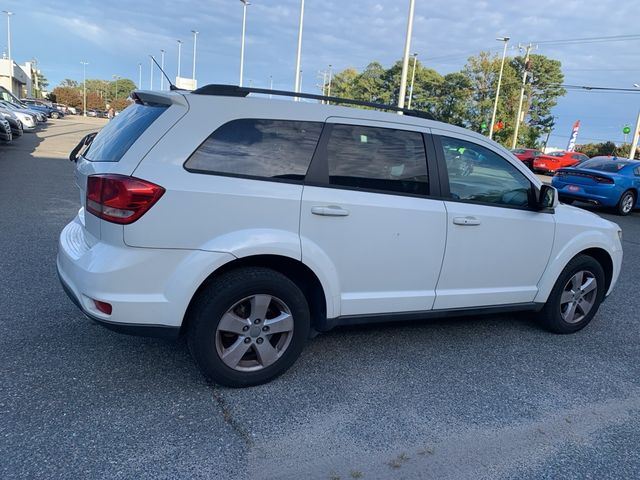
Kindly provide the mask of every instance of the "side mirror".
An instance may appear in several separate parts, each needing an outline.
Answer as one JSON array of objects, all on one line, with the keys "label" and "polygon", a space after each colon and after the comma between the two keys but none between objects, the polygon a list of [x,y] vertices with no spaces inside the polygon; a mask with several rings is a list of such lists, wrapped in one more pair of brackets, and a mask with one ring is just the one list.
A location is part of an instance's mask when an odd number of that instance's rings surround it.
[{"label": "side mirror", "polygon": [[538,202],[538,209],[541,210],[548,209],[552,209],[556,208],[559,202],[557,190],[553,187],[545,184],[541,186]]}]

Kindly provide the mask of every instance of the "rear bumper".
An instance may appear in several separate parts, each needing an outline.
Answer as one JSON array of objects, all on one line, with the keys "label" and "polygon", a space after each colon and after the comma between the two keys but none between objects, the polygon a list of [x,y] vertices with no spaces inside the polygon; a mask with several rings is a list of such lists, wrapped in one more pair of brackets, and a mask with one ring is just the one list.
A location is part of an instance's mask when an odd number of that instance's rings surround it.
[{"label": "rear bumper", "polygon": [[[113,245],[93,239],[92,245],[79,218],[77,217],[61,231],[58,248],[57,269],[63,287],[72,300],[86,316],[113,330],[140,335],[173,337],[179,332],[188,306],[194,294],[205,279],[218,268],[234,258],[231,254],[193,250],[138,248],[123,245]],[[96,307],[95,300],[112,305],[112,314],[105,314]]]},{"label": "rear bumper", "polygon": [[617,205],[621,194],[612,188],[602,187],[602,191],[598,192],[593,191],[595,187],[587,187],[592,191],[585,191],[582,186],[580,191],[569,191],[569,186],[574,184],[555,184],[551,183],[557,190],[559,196],[563,198],[585,202],[600,206],[613,207]]},{"label": "rear bumper", "polygon": [[119,333],[140,336],[153,337],[174,340],[178,338],[180,333],[180,327],[165,326],[159,325],[152,325],[130,324],[111,322],[92,315],[84,309],[80,301],[72,289],[64,280],[58,267],[58,277],[62,287],[69,298],[82,312],[88,318],[106,328]]}]

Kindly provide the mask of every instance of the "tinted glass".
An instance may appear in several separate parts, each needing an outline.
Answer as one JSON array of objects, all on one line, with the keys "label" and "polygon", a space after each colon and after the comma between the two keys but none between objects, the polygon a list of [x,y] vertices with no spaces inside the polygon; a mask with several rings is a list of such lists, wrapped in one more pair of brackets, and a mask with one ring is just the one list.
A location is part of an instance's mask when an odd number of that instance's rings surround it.
[{"label": "tinted glass", "polygon": [[640,167],[638,167],[634,169],[635,176],[639,176],[640,178]]},{"label": "tinted glass", "polygon": [[421,133],[401,130],[350,125],[333,125],[327,148],[329,175],[330,184],[372,190],[417,194],[428,194],[428,179],[424,141]]},{"label": "tinted glass", "polygon": [[552,152],[546,155],[556,157],[561,157],[567,154],[564,152],[559,151],[557,152]]},{"label": "tinted glass", "polygon": [[118,162],[131,146],[154,121],[166,110],[167,106],[155,106],[132,104],[126,108],[112,120],[98,133],[84,157],[90,161]]},{"label": "tinted glass", "polygon": [[322,123],[276,120],[241,119],[229,122],[219,128],[198,148],[184,166],[189,170],[208,173],[218,173],[267,178],[303,180],[316,147],[322,128]]},{"label": "tinted glass", "polygon": [[485,203],[523,207],[528,206],[532,186],[528,179],[514,166],[505,159],[488,149],[473,143],[448,137],[441,137],[448,172],[451,196],[455,199]]},{"label": "tinted glass", "polygon": [[596,170],[613,173],[617,172],[630,164],[630,162],[620,161],[591,159],[580,164],[581,168]]}]

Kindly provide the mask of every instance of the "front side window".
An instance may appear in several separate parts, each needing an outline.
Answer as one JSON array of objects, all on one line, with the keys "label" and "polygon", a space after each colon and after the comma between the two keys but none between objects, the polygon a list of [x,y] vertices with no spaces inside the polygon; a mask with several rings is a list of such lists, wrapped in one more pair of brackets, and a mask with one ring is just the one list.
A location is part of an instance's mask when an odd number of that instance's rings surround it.
[{"label": "front side window", "polygon": [[316,122],[256,119],[239,119],[227,123],[218,128],[191,156],[185,164],[187,170],[202,173],[214,173],[264,178],[294,180],[303,180],[305,176],[322,130],[322,123]]},{"label": "front side window", "polygon": [[454,199],[482,203],[486,203],[504,206],[527,207],[532,193],[532,184],[518,169],[505,159],[485,147],[466,141],[448,137],[441,137],[442,146],[449,178],[450,194]]},{"label": "front side window", "polygon": [[330,185],[342,186],[359,189],[411,194],[428,194],[428,174],[424,141],[421,133],[387,128],[334,124],[327,145],[329,180]]}]

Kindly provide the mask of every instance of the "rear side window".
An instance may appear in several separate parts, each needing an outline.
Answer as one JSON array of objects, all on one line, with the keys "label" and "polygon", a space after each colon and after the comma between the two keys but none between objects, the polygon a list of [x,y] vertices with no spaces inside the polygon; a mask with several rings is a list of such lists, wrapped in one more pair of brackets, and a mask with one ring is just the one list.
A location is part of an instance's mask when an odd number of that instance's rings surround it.
[{"label": "rear side window", "polygon": [[157,106],[133,104],[123,110],[100,131],[83,157],[89,161],[112,162],[118,162],[148,127],[166,110],[167,106]]},{"label": "rear side window", "polygon": [[292,180],[303,180],[310,164],[323,126],[322,122],[313,122],[255,119],[240,119],[226,123],[219,128],[194,152],[185,164],[186,169],[193,172],[244,176],[264,178]]},{"label": "rear side window", "polygon": [[335,124],[332,128],[327,147],[327,155],[330,185],[342,186],[361,189],[414,194],[428,194],[428,180],[426,156],[422,133],[395,129]]}]

